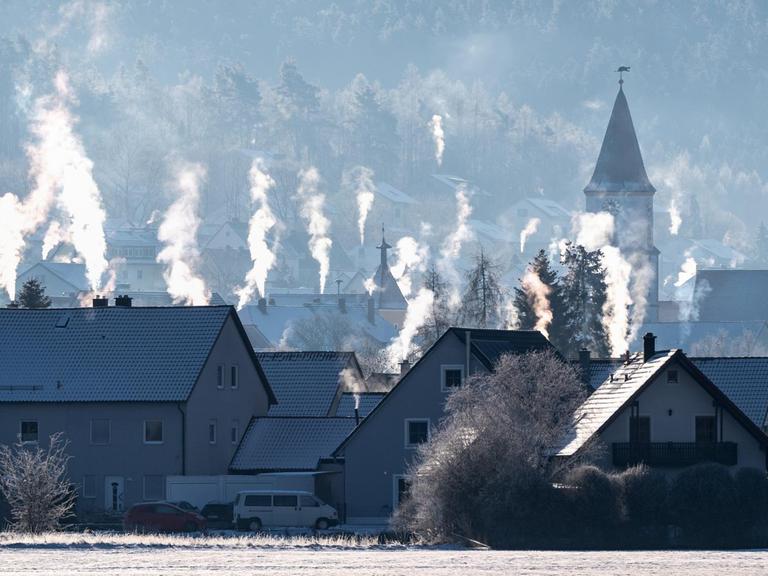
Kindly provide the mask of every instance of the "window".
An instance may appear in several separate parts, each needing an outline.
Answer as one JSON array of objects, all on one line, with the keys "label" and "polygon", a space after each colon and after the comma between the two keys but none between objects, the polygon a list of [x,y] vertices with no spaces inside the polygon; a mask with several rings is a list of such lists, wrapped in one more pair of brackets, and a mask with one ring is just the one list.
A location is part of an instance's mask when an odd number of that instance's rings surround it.
[{"label": "window", "polygon": [[239,439],[239,420],[232,420],[231,429],[230,439],[232,444],[237,444]]},{"label": "window", "polygon": [[209,442],[211,444],[216,444],[217,438],[217,424],[216,420],[209,420],[208,432]]},{"label": "window", "polygon": [[407,476],[395,475],[394,480],[393,509],[395,509],[409,496],[411,485],[411,481]]},{"label": "window", "polygon": [[145,475],[143,478],[143,496],[144,500],[162,500],[164,497],[164,477],[161,475]]},{"label": "window", "polygon": [[38,442],[38,421],[21,421],[20,426],[20,439],[22,443],[33,443]]},{"label": "window", "polygon": [[449,391],[461,386],[463,381],[464,371],[464,365],[441,365],[441,389],[444,391]]},{"label": "window", "polygon": [[677,384],[678,382],[678,371],[676,370],[668,370],[667,373],[667,382],[671,384]]},{"label": "window", "polygon": [[217,388],[222,389],[223,389],[224,385],[224,383],[225,367],[222,365],[218,365],[217,368]]},{"label": "window", "polygon": [[239,382],[239,373],[238,366],[231,366],[230,370],[231,374],[230,385],[232,389],[238,388]]},{"label": "window", "polygon": [[629,435],[630,443],[650,443],[650,417],[646,416],[632,416],[630,419],[630,426]]},{"label": "window", "polygon": [[137,280],[142,280],[143,278],[143,270],[141,269],[137,269],[136,274]]},{"label": "window", "polygon": [[406,420],[406,447],[414,447],[425,442],[429,439],[429,419],[414,419],[412,420]]},{"label": "window", "polygon": [[244,506],[257,507],[271,507],[271,495],[246,495],[244,502]]},{"label": "window", "polygon": [[696,416],[695,421],[695,441],[698,443],[713,443],[717,441],[717,421],[715,416]]},{"label": "window", "polygon": [[97,482],[97,477],[94,475],[86,475],[83,477],[82,490],[82,498],[96,498]]},{"label": "window", "polygon": [[163,421],[144,421],[144,442],[148,444],[158,444],[163,442]]},{"label": "window", "polygon": [[171,506],[161,504],[154,507],[154,512],[158,514],[169,515],[180,515],[182,512],[175,508]]},{"label": "window", "polygon": [[297,495],[280,495],[276,494],[273,498],[274,507],[297,507]]},{"label": "window", "polygon": [[317,500],[311,496],[301,495],[300,498],[300,506],[304,508],[309,507],[319,507],[319,504]]},{"label": "window", "polygon": [[105,445],[110,443],[111,439],[111,424],[109,419],[92,419],[90,425],[90,438],[91,444],[100,445]]}]

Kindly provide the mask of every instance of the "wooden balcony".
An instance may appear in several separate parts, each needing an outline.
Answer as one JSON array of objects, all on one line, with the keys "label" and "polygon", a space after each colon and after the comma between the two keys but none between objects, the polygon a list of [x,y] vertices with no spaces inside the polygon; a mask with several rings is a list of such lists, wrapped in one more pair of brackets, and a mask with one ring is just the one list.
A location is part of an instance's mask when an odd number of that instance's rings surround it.
[{"label": "wooden balcony", "polygon": [[729,466],[737,464],[737,444],[733,442],[701,443],[691,442],[653,442],[651,443],[616,443],[612,444],[613,464],[620,467],[643,463],[650,466],[665,467],[682,467],[705,462],[713,462]]}]

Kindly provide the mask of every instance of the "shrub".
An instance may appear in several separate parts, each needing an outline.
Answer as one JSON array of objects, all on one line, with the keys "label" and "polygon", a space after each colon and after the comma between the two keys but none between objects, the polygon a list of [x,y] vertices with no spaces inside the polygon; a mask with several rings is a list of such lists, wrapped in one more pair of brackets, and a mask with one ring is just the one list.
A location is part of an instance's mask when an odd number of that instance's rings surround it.
[{"label": "shrub", "polygon": [[565,482],[569,489],[566,493],[569,510],[573,526],[573,536],[578,540],[591,546],[599,544],[608,544],[617,540],[617,530],[622,519],[622,501],[621,487],[616,478],[594,466],[581,466],[571,471],[565,478]]},{"label": "shrub", "polygon": [[768,545],[768,477],[765,472],[754,468],[741,468],[734,477],[738,501],[738,528],[741,539],[745,544],[763,547]]},{"label": "shrub", "polygon": [[683,470],[674,481],[670,493],[670,511],[672,519],[682,530],[682,543],[688,545],[724,545],[733,542],[738,515],[738,499],[735,481],[726,468],[718,464],[702,464]]}]

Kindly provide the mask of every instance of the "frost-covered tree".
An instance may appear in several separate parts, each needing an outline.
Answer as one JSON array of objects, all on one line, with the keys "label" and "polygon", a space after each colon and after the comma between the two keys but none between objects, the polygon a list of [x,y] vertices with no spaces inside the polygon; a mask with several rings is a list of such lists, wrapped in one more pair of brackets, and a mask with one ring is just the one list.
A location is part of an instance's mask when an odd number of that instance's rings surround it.
[{"label": "frost-covered tree", "polygon": [[450,326],[452,322],[452,316],[448,302],[447,284],[444,280],[434,264],[433,264],[425,274],[423,282],[423,287],[431,291],[434,296],[432,305],[429,313],[418,333],[421,348],[425,350],[435,343]]},{"label": "frost-covered tree", "polygon": [[38,308],[47,308],[51,306],[51,299],[45,293],[45,288],[36,278],[29,278],[23,285],[17,299],[18,305],[23,308],[33,309]]},{"label": "frost-covered tree", "polygon": [[39,533],[59,529],[62,520],[74,509],[75,497],[67,473],[67,465],[70,457],[66,453],[67,443],[63,439],[61,433],[51,435],[47,449],[36,444],[24,443],[20,439],[15,445],[0,445],[0,489],[10,508],[11,514],[11,527],[15,530],[30,533]]},{"label": "frost-covered tree", "polygon": [[759,226],[755,242],[755,259],[757,263],[763,266],[768,266],[768,228],[763,221]]},{"label": "frost-covered tree", "polygon": [[456,534],[500,546],[521,545],[540,538],[549,531],[553,515],[553,481],[577,461],[557,462],[552,461],[552,449],[562,441],[572,422],[572,414],[587,396],[576,371],[552,351],[501,356],[493,372],[475,376],[449,396],[446,405],[446,415],[428,443],[421,448],[410,472],[412,483],[409,498],[399,512],[398,524],[429,540],[451,540]]},{"label": "frost-covered tree", "polygon": [[602,264],[602,255],[600,251],[588,251],[582,246],[568,243],[562,261],[565,268],[565,274],[562,280],[562,292],[563,306],[567,310],[565,331],[569,336],[562,344],[561,353],[573,357],[577,355],[579,350],[585,348],[591,350],[593,354],[602,357],[609,355],[608,339],[602,322],[604,305],[606,297],[605,271]]},{"label": "frost-covered tree", "polygon": [[466,286],[462,297],[461,322],[465,327],[484,328],[496,328],[500,322],[500,312],[503,296],[499,276],[499,266],[493,259],[487,256],[481,246],[481,248],[474,258],[474,265],[468,272],[466,276]]}]

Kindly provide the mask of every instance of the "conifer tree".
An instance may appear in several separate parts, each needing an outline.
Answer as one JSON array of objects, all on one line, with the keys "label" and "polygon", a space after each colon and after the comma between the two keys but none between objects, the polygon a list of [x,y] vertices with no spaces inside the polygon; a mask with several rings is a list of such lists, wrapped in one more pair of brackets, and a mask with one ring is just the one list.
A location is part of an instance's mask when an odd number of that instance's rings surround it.
[{"label": "conifer tree", "polygon": [[439,339],[451,323],[451,315],[447,300],[447,285],[438,271],[434,264],[424,275],[423,287],[430,290],[434,295],[432,307],[423,325],[419,330],[419,337],[422,349],[427,349]]},{"label": "conifer tree", "polygon": [[474,259],[474,266],[467,274],[466,288],[462,300],[461,322],[464,326],[479,328],[494,328],[498,326],[500,319],[499,315],[502,302],[502,291],[499,276],[499,265],[486,255],[481,247]]},{"label": "conifer tree", "polygon": [[569,336],[567,344],[561,351],[564,355],[574,357],[582,347],[588,349],[601,358],[609,354],[608,340],[602,323],[603,309],[606,297],[605,271],[602,264],[602,253],[598,251],[589,252],[582,246],[568,243],[563,258],[563,264],[566,270],[562,285],[563,304],[568,311],[566,315],[567,321],[565,329]]},{"label": "conifer tree", "polygon": [[35,278],[31,278],[24,283],[17,300],[19,306],[23,308],[47,308],[51,306],[51,299],[45,293],[45,287],[41,285],[39,281]]}]

